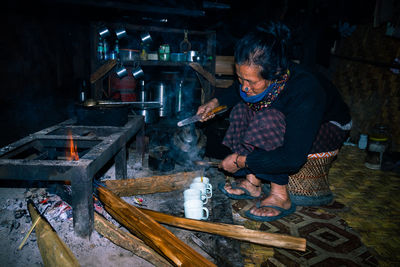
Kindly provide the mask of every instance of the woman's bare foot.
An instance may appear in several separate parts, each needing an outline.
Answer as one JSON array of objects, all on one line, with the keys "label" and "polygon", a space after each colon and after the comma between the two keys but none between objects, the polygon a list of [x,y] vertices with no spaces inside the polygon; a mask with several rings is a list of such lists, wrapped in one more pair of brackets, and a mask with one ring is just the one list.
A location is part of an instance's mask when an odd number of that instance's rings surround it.
[{"label": "woman's bare foot", "polygon": [[[258,197],[261,196],[261,190],[262,192],[261,185],[261,180],[257,178],[254,174],[248,174],[247,176],[246,174],[246,179],[243,179],[240,183],[235,186],[240,187],[242,187],[249,191],[250,195],[254,197]],[[232,188],[230,184],[226,184],[224,188],[229,193],[235,195],[242,195],[246,193],[241,189],[239,188]]]},{"label": "woman's bare foot", "polygon": [[280,207],[284,209],[288,209],[291,207],[291,203],[289,195],[287,189],[287,185],[279,185],[271,182],[271,189],[270,194],[267,198],[263,199],[260,203],[260,207],[263,208],[258,208],[255,206],[250,209],[250,213],[254,215],[266,217],[271,217],[279,215],[280,211],[276,209],[267,207],[261,207],[264,206],[276,206]]}]

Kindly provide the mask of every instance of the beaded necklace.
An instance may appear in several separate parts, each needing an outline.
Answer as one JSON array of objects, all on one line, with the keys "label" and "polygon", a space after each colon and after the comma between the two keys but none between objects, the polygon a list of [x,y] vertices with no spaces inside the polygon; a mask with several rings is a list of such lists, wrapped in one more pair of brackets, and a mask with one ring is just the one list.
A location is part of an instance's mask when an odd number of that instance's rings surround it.
[{"label": "beaded necklace", "polygon": [[267,108],[271,106],[274,101],[280,93],[284,88],[289,78],[290,73],[288,69],[287,72],[279,79],[275,80],[273,84],[272,83],[272,88],[268,94],[260,101],[256,103],[246,103],[250,109],[256,112],[257,112],[265,108]]}]

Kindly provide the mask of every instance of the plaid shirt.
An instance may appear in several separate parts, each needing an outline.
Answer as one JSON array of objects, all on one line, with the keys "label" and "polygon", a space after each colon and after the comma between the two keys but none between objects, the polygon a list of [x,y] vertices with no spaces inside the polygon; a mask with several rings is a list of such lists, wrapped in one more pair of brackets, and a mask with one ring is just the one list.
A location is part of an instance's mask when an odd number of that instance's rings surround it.
[{"label": "plaid shirt", "polygon": [[277,147],[282,146],[284,138],[286,124],[285,123],[285,116],[279,111],[273,108],[267,108],[257,112],[252,111],[245,103],[241,102],[232,109],[230,117],[230,125],[223,140],[223,144],[230,148],[232,151],[241,155],[248,155],[256,147],[267,151],[276,149]]}]

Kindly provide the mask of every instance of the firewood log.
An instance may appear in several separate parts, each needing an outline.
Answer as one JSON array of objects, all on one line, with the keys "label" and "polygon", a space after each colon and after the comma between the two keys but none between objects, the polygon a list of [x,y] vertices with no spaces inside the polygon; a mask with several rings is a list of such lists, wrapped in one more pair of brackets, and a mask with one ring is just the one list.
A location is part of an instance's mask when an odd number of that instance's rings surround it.
[{"label": "firewood log", "polygon": [[39,216],[40,218],[35,228],[37,242],[43,261],[44,266],[52,267],[55,266],[70,266],[72,267],[81,266],[75,256],[65,243],[62,241],[54,230],[44,217],[42,217],[36,209],[33,202],[30,200],[27,205],[32,221],[35,221]]},{"label": "firewood log", "polygon": [[107,189],[101,186],[98,186],[97,190],[99,198],[104,204],[106,209],[112,216],[133,233],[145,242],[149,246],[170,260],[170,262],[177,266],[215,266],[212,262],[205,258],[192,248],[179,239],[172,233],[149,216],[145,214],[137,208],[127,203]]},{"label": "firewood log", "polygon": [[141,240],[135,236],[131,234],[120,229],[105,218],[95,212],[94,217],[94,226],[96,231],[108,239],[115,244],[134,253],[136,255],[146,260],[156,266],[172,266],[169,262],[148,246]]},{"label": "firewood log", "polygon": [[181,172],[167,175],[138,178],[133,179],[119,180],[107,180],[104,182],[107,188],[111,191],[118,196],[128,196],[144,194],[148,194],[164,192],[168,192],[182,189],[187,186],[191,183],[194,177],[198,176],[196,171],[191,172]]},{"label": "firewood log", "polygon": [[306,247],[306,239],[282,234],[270,233],[248,229],[240,225],[234,225],[221,223],[217,223],[195,220],[173,216],[159,212],[141,208],[138,208],[144,213],[150,216],[155,220],[161,223],[186,229],[220,235],[236,239],[258,244],[277,247],[302,251],[305,251]]}]

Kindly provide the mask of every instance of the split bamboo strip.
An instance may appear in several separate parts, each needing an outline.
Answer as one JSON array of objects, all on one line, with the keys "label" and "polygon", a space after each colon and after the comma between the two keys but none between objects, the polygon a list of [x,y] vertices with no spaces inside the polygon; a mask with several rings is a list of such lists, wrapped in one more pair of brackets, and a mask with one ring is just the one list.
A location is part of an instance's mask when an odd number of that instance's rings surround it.
[{"label": "split bamboo strip", "polygon": [[128,232],[123,231],[99,214],[95,213],[94,216],[94,226],[96,231],[107,238],[115,244],[134,253],[136,255],[146,260],[156,266],[164,267],[165,266],[171,266],[171,264],[151,248],[144,243],[144,242]]},{"label": "split bamboo strip", "polygon": [[118,196],[128,196],[144,194],[148,194],[164,192],[168,192],[182,189],[187,186],[192,182],[193,178],[197,176],[197,171],[191,172],[181,172],[173,174],[168,175],[147,177],[131,179],[121,180],[106,180],[105,184],[108,189]]},{"label": "split bamboo strip", "polygon": [[80,266],[80,265],[74,254],[72,252],[67,246],[59,237],[48,222],[39,213],[36,209],[33,202],[30,199],[27,204],[30,215],[33,222],[40,218],[35,228],[37,242],[43,261],[44,266],[54,267],[55,266],[65,266],[70,267]]},{"label": "split bamboo strip", "polygon": [[141,239],[149,246],[158,252],[162,252],[171,262],[177,266],[215,266],[213,263],[205,258],[192,248],[179,239],[172,233],[149,216],[145,214],[137,208],[127,203],[107,189],[101,186],[97,187],[99,198],[103,203],[107,211],[116,219]]},{"label": "split bamboo strip", "polygon": [[248,229],[240,225],[233,225],[229,224],[208,222],[177,217],[159,212],[141,208],[138,208],[144,213],[150,216],[155,220],[162,223],[186,229],[220,235],[240,240],[258,244],[277,247],[302,251],[306,251],[306,239],[282,234],[270,233]]}]

